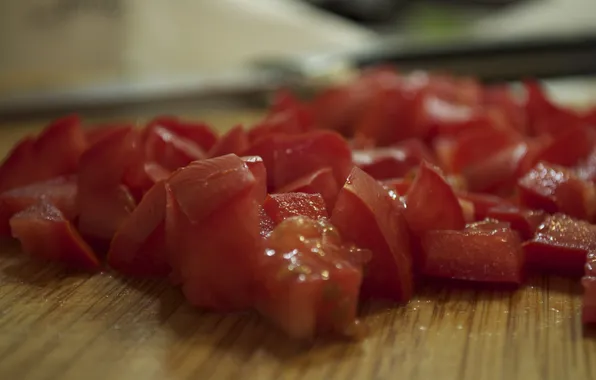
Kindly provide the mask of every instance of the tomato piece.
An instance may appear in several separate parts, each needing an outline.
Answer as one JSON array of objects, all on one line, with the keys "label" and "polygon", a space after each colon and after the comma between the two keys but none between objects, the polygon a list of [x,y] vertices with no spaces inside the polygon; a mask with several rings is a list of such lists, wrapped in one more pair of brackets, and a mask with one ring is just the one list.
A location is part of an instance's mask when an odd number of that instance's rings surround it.
[{"label": "tomato piece", "polygon": [[557,165],[568,166],[573,166],[589,156],[596,142],[596,133],[592,128],[579,124],[569,126],[559,133],[555,139],[538,155],[537,160],[543,161]]},{"label": "tomato piece", "polygon": [[292,193],[284,193],[282,194],[269,194],[266,198],[263,204],[264,210],[271,218],[275,224],[279,224],[284,220],[296,216],[304,216],[315,220],[328,217],[328,215],[323,198],[320,194]]},{"label": "tomato piece", "polygon": [[590,153],[587,158],[581,161],[575,168],[575,174],[580,178],[587,181],[595,182],[596,178],[596,147]]},{"label": "tomato piece", "polygon": [[128,124],[123,124],[121,125],[101,125],[90,128],[85,129],[84,133],[86,138],[87,144],[89,147],[94,145],[100,141],[114,133],[122,130],[131,128],[132,126]]},{"label": "tomato piece", "polygon": [[259,208],[259,219],[260,233],[262,237],[267,237],[271,232],[275,228],[276,224],[271,217],[267,214],[262,206],[260,207]]},{"label": "tomato piece", "polygon": [[502,228],[488,229],[486,225],[481,228],[467,228],[461,231],[446,230],[428,231],[422,239],[422,246],[425,253],[425,259],[422,268],[422,273],[428,276],[460,280],[495,283],[508,283],[521,284],[523,277],[523,271],[524,255],[518,234],[509,228]]},{"label": "tomato piece", "polygon": [[544,212],[536,210],[525,210],[512,206],[498,206],[490,209],[487,213],[487,217],[500,221],[503,221],[509,223],[512,229],[518,232],[523,240],[528,240],[532,238],[538,227],[542,223],[546,217]]},{"label": "tomato piece", "polygon": [[112,239],[107,256],[107,263],[115,270],[128,276],[155,277],[164,277],[171,271],[167,262],[165,239],[165,218],[166,196],[164,182],[158,182],[145,195],[133,212],[124,220]]},{"label": "tomato piece", "polygon": [[334,177],[339,186],[342,186],[346,179],[352,166],[351,152],[347,143],[339,134],[329,131],[314,131],[295,135],[270,135],[262,138],[248,149],[245,155],[256,155],[262,157],[267,169],[269,188],[278,189],[296,180],[317,170],[328,167],[332,169]]},{"label": "tomato piece", "polygon": [[594,209],[595,197],[593,185],[580,179],[570,171],[560,167],[543,163],[539,164],[518,181],[518,186],[520,198],[520,203],[524,206],[531,209],[540,209],[549,213],[562,212],[574,217],[585,219],[590,219],[594,214]]},{"label": "tomato piece", "polygon": [[98,270],[100,266],[99,261],[91,249],[68,220],[64,216],[61,211],[43,198],[37,203],[13,216],[10,220],[10,224],[12,236],[19,240],[25,253],[35,257],[58,261],[75,268],[86,270]]},{"label": "tomato piece", "polygon": [[217,135],[207,124],[200,122],[195,122],[181,119],[171,116],[162,116],[156,118],[148,123],[147,128],[149,130],[155,127],[165,128],[179,137],[189,140],[193,142],[206,152],[210,150],[214,146],[218,139]]},{"label": "tomato piece", "polygon": [[358,247],[370,250],[373,256],[367,267],[367,274],[363,282],[362,290],[363,296],[385,298],[401,302],[406,302],[411,298],[413,289],[412,261],[409,243],[409,231],[404,217],[397,203],[392,200],[383,186],[363,171],[355,167],[350,174],[344,186],[340,191],[331,218],[331,222],[340,231],[341,235],[353,242]]},{"label": "tomato piece", "polygon": [[278,193],[289,193],[291,192],[313,194],[320,194],[324,199],[327,210],[332,210],[338,193],[339,189],[331,168],[326,167],[306,175],[291,182],[277,190]]},{"label": "tomato piece", "polygon": [[425,162],[421,163],[416,177],[406,195],[406,205],[405,216],[411,230],[418,235],[430,230],[458,230],[465,228],[465,222],[462,209],[456,196],[453,190],[446,181],[437,168]]},{"label": "tomato piece", "polygon": [[479,193],[462,192],[458,192],[457,197],[461,200],[465,200],[473,203],[474,207],[475,220],[482,220],[486,218],[490,209],[497,207],[513,207],[513,204],[505,199],[494,195]]},{"label": "tomato piece", "polygon": [[37,138],[29,137],[22,140],[9,154],[0,167],[0,192],[60,176],[76,173],[80,156],[87,148],[85,136],[80,126],[80,119],[76,116],[69,116],[53,122],[44,129]]},{"label": "tomato piece", "polygon": [[206,153],[194,142],[179,136],[165,128],[159,127],[153,127],[145,131],[145,151],[147,160],[156,162],[169,170],[175,170],[180,167],[186,166],[193,161],[202,159],[206,157]]},{"label": "tomato piece", "polygon": [[224,134],[209,152],[208,156],[213,157],[222,156],[228,154],[234,154],[241,155],[249,147],[249,143],[247,135],[242,125],[237,125]]},{"label": "tomato piece", "polygon": [[126,163],[137,158],[138,152],[136,142],[138,137],[135,130],[129,129],[123,129],[102,140],[85,152],[81,157],[77,185],[77,206],[79,210],[78,228],[84,236],[102,241],[109,241],[135,207],[136,203],[128,188],[121,184],[126,171]]},{"label": "tomato piece", "polygon": [[60,210],[66,220],[72,221],[78,214],[76,203],[77,186],[76,177],[72,176],[64,176],[18,188],[16,188],[0,194],[0,236],[9,236],[10,232],[9,219],[16,213],[24,210],[36,204],[43,198]]},{"label": "tomato piece", "polygon": [[556,214],[547,217],[543,223],[539,226],[532,240],[524,243],[528,267],[530,269],[562,275],[582,275],[586,261],[586,255],[596,249],[596,228],[586,222],[574,219],[566,215]]},{"label": "tomato piece", "polygon": [[273,322],[292,338],[299,339],[311,339],[316,335],[330,332],[345,335],[353,335],[358,332],[356,316],[362,273],[361,265],[355,265],[347,258],[354,254],[354,247],[344,244],[333,227],[325,220],[316,221],[305,217],[292,217],[280,223],[266,240],[266,249],[260,258],[258,267],[256,309]]},{"label": "tomato piece", "polygon": [[166,188],[167,192],[166,221],[166,241],[169,263],[182,285],[182,289],[189,302],[196,306],[219,310],[231,310],[247,308],[253,304],[252,282],[257,258],[262,250],[262,240],[259,229],[259,205],[255,195],[256,180],[244,161],[235,155],[227,155],[215,158],[197,161],[175,172],[168,181]]},{"label": "tomato piece", "polygon": [[384,187],[390,191],[394,192],[398,196],[405,196],[412,184],[412,180],[408,178],[395,178],[391,179],[379,181]]},{"label": "tomato piece", "polygon": [[241,158],[246,164],[250,170],[257,181],[257,185],[255,189],[255,195],[257,200],[261,203],[264,201],[267,195],[267,174],[265,165],[261,157],[257,156],[246,156]]},{"label": "tomato piece", "polygon": [[291,91],[284,89],[276,91],[271,108],[272,112],[277,113],[286,112],[295,115],[296,122],[301,126],[300,131],[306,131],[311,130],[314,125],[314,116],[311,107],[298,99]]},{"label": "tomato piece", "polygon": [[554,104],[549,100],[539,84],[534,81],[526,81],[524,84],[527,96],[527,99],[525,107],[531,132],[536,135],[547,134],[556,135],[570,127],[582,124],[581,118],[575,113],[570,110],[559,107]]},{"label": "tomato piece", "polygon": [[512,128],[524,134],[527,134],[528,125],[527,116],[524,108],[524,104],[518,100],[508,85],[494,85],[489,87],[485,87],[483,93],[483,104],[487,107],[493,107],[499,110],[502,114],[506,123]]},{"label": "tomato piece", "polygon": [[453,170],[457,172],[461,171],[470,165],[476,163],[515,145],[521,141],[520,136],[511,131],[492,129],[481,129],[473,130],[459,136],[455,142],[455,149],[453,153],[453,157],[451,162]]}]

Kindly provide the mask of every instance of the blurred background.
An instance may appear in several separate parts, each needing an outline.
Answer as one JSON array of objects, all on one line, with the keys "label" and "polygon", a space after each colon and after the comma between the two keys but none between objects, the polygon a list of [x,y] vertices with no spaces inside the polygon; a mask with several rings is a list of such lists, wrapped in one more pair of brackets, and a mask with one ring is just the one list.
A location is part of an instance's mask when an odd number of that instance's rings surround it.
[{"label": "blurred background", "polygon": [[[180,0],[174,1],[152,0],[5,0],[0,5],[0,115],[54,108],[64,109],[99,106],[219,94],[223,97],[247,96],[281,84],[309,85],[358,67],[390,61],[407,69],[420,67],[480,76],[486,81],[498,81],[529,76],[541,76],[583,86],[582,96],[594,94],[591,77],[596,68],[596,0]],[[567,80],[580,75],[582,80]]]}]

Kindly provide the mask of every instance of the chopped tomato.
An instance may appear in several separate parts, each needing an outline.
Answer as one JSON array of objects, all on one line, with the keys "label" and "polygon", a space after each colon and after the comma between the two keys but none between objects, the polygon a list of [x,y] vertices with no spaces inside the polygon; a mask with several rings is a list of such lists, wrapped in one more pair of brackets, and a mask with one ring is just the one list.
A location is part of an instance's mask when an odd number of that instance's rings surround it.
[{"label": "chopped tomato", "polygon": [[265,119],[250,129],[247,134],[249,142],[254,143],[260,139],[271,135],[282,134],[299,134],[311,130],[314,125],[313,116],[310,109],[295,98],[293,95],[286,91],[279,91],[276,95],[270,112]]},{"label": "chopped tomato", "polygon": [[131,129],[125,129],[112,134],[89,149],[81,156],[78,178],[77,206],[79,210],[78,228],[85,237],[109,241],[135,207],[136,203],[128,188],[121,183],[126,171],[126,163],[134,159],[138,153],[135,147],[137,136],[135,131]]},{"label": "chopped tomato", "polygon": [[481,129],[473,130],[459,136],[455,143],[455,149],[452,160],[452,166],[455,171],[458,172],[468,167],[469,165],[477,163],[499,153],[504,149],[510,148],[520,142],[520,136],[511,131],[492,129]]},{"label": "chopped tomato", "polygon": [[487,213],[487,217],[493,219],[506,222],[510,224],[511,228],[519,233],[523,240],[527,240],[532,238],[538,227],[544,220],[546,216],[544,212],[535,210],[525,210],[512,206],[498,206],[490,209]]},{"label": "chopped tomato", "polygon": [[304,216],[316,220],[320,218],[327,218],[328,216],[324,201],[320,194],[292,193],[285,193],[281,194],[269,194],[264,201],[263,206],[264,210],[271,218],[275,224],[279,224],[284,220],[296,216]]},{"label": "chopped tomato", "polygon": [[128,124],[124,124],[120,125],[101,125],[86,129],[85,130],[85,135],[87,143],[89,147],[94,145],[100,141],[114,133],[122,130],[131,128],[132,126]]},{"label": "chopped tomato", "polygon": [[373,256],[367,267],[362,292],[365,296],[379,298],[386,298],[402,302],[406,302],[411,298],[413,289],[412,261],[409,243],[409,231],[404,217],[396,202],[391,199],[382,185],[358,168],[353,168],[344,186],[340,191],[331,218],[331,222],[347,240],[351,241],[358,247],[370,250]]},{"label": "chopped tomato", "polygon": [[257,185],[255,189],[255,194],[256,198],[260,203],[264,201],[267,195],[267,175],[266,168],[263,161],[261,157],[257,156],[244,156],[246,157],[241,157],[248,167],[257,181]]},{"label": "chopped tomato", "polygon": [[237,125],[221,137],[209,152],[208,156],[213,157],[222,156],[228,154],[232,154],[241,155],[249,146],[247,134],[242,125]]},{"label": "chopped tomato", "polygon": [[412,180],[405,178],[395,178],[391,179],[379,181],[382,185],[390,191],[394,192],[397,196],[405,196],[412,184]]},{"label": "chopped tomato", "polygon": [[275,228],[276,224],[271,217],[267,214],[262,206],[260,207],[259,208],[259,219],[260,233],[262,237],[267,237],[271,232]]},{"label": "chopped tomato", "polygon": [[37,138],[27,137],[17,144],[0,167],[0,192],[60,176],[76,173],[80,156],[88,148],[84,133],[80,126],[80,119],[76,116],[69,116],[55,121],[46,127]]},{"label": "chopped tomato", "polygon": [[473,203],[474,207],[475,219],[478,220],[482,220],[486,218],[490,209],[501,206],[506,207],[513,206],[513,204],[503,198],[493,195],[480,193],[458,192],[457,197],[461,200],[465,200]]},{"label": "chopped tomato", "polygon": [[19,188],[16,188],[0,194],[0,236],[9,236],[10,232],[9,219],[16,213],[24,210],[38,203],[40,200],[45,199],[61,211],[65,219],[71,221],[76,217],[78,213],[76,205],[77,184],[75,176],[67,176],[65,177],[60,177]]},{"label": "chopped tomato", "polygon": [[175,170],[188,164],[193,161],[205,158],[206,154],[197,144],[190,140],[179,136],[167,129],[157,126],[145,131],[145,139],[144,143],[145,147],[146,160],[155,162],[169,170]]},{"label": "chopped tomato", "polygon": [[191,141],[198,145],[205,152],[210,150],[214,146],[218,139],[217,134],[206,124],[199,122],[194,122],[183,120],[170,116],[161,116],[148,123],[147,129],[151,129],[155,127],[165,128],[178,136]]},{"label": "chopped tomato", "polygon": [[325,131],[315,131],[294,135],[270,135],[262,138],[247,151],[245,155],[256,155],[262,157],[267,169],[269,188],[278,189],[296,180],[317,170],[328,167],[332,169],[334,177],[338,185],[343,185],[352,166],[351,152],[345,139],[335,132]]},{"label": "chopped tomato", "polygon": [[297,122],[301,127],[301,131],[311,130],[314,125],[314,117],[310,105],[302,102],[290,91],[285,89],[277,91],[273,100],[271,108],[271,112],[286,112],[294,115]]},{"label": "chopped tomato", "polygon": [[277,190],[278,193],[285,193],[294,192],[312,194],[320,194],[324,199],[327,210],[332,210],[338,193],[339,189],[332,172],[331,168],[327,167],[313,172],[290,183]]},{"label": "chopped tomato", "polygon": [[596,140],[596,132],[590,127],[578,124],[569,126],[559,133],[555,139],[538,155],[537,160],[539,160],[558,165],[567,166],[573,166],[577,164],[588,157],[594,147]]},{"label": "chopped tomato", "polygon": [[576,176],[570,171],[560,167],[543,163],[539,163],[538,165],[519,180],[518,184],[520,199],[520,203],[530,209],[540,209],[549,213],[562,212],[574,217],[585,219],[591,219],[594,214],[595,208],[595,199],[594,186],[590,183],[585,182]]},{"label": "chopped tomato", "polygon": [[420,166],[418,173],[406,196],[406,205],[405,216],[411,230],[416,234],[420,234],[430,230],[440,230],[444,229],[457,230],[465,228],[465,222],[461,206],[452,189],[441,174],[437,168],[423,161]]},{"label": "chopped tomato", "polygon": [[60,210],[44,199],[13,216],[10,220],[10,224],[12,236],[18,239],[21,243],[23,251],[35,257],[58,261],[75,268],[87,270],[98,270],[101,265],[91,249],[68,220],[64,216]]},{"label": "chopped tomato", "polygon": [[253,304],[252,284],[256,261],[262,249],[262,240],[259,229],[259,205],[255,195],[256,180],[244,161],[235,155],[228,155],[195,162],[184,168],[180,169],[171,176],[167,184],[166,231],[166,240],[169,263],[182,285],[182,290],[192,305],[219,310],[228,310],[248,308]]},{"label": "chopped tomato", "polygon": [[509,228],[502,228],[488,229],[486,225],[480,228],[467,228],[461,231],[446,230],[428,231],[422,239],[422,246],[425,253],[425,259],[422,268],[422,273],[428,276],[452,279],[496,283],[508,283],[521,284],[523,277],[523,271],[524,255],[518,234]]},{"label": "chopped tomato", "polygon": [[526,253],[528,269],[548,272],[561,275],[582,275],[587,254],[596,250],[596,227],[586,222],[577,220],[562,214],[556,214],[549,217],[539,226],[532,240],[524,243],[524,249]]},{"label": "chopped tomato", "polygon": [[107,257],[108,264],[114,269],[121,273],[132,276],[166,276],[170,271],[167,261],[165,242],[165,216],[166,198],[164,182],[158,182],[143,198],[137,207],[123,222],[115,234],[111,242]]},{"label": "chopped tomato", "polygon": [[266,240],[266,248],[260,257],[258,267],[256,307],[258,311],[271,320],[293,339],[312,339],[316,333],[333,333],[352,336],[359,333],[356,317],[360,287],[362,279],[362,265],[354,264],[350,258],[359,251],[344,243],[333,227],[325,220],[316,221],[305,217],[292,217],[280,223]]}]

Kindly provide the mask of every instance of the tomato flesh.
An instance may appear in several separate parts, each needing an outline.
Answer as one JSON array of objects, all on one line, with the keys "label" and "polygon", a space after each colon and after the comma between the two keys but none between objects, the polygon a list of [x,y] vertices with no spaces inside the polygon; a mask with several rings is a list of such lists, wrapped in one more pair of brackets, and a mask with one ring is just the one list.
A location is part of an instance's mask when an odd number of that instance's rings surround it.
[{"label": "tomato flesh", "polygon": [[231,154],[242,155],[249,145],[247,134],[243,126],[239,125],[233,128],[223,135],[208,153],[208,157],[216,157]]},{"label": "tomato flesh", "polygon": [[339,189],[331,168],[326,167],[299,178],[292,182],[277,190],[278,193],[286,193],[295,192],[311,194],[320,194],[323,198],[325,202],[327,210],[332,210],[339,191]]},{"label": "tomato flesh", "polygon": [[328,216],[324,201],[320,194],[292,193],[285,193],[281,194],[269,194],[266,198],[263,204],[263,208],[276,225],[284,220],[296,216],[304,216],[316,220],[323,218],[327,218]]}]

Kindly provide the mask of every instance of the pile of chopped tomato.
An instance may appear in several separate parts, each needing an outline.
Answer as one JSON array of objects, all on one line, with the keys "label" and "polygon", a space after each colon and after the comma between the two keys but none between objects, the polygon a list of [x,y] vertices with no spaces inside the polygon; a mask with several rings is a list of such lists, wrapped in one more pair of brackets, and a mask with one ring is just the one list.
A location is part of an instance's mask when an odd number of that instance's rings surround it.
[{"label": "pile of chopped tomato", "polygon": [[583,321],[596,323],[596,227],[590,223],[596,222],[596,109],[583,114],[553,104],[536,82],[525,82],[525,93],[518,94],[503,86],[487,87],[470,78],[456,78],[419,72],[403,75],[386,67],[363,72],[355,81],[324,90],[309,101],[301,101],[285,90],[278,93],[265,119],[248,129],[239,125],[219,137],[207,124],[170,117],[158,117],[139,128],[128,125],[88,126],[74,115],[54,121],[39,135],[22,138],[0,166],[0,234],[20,240],[24,251],[38,258],[55,260],[79,269],[97,271],[107,267],[125,276],[168,278],[197,307],[223,311],[255,309],[290,336],[301,340],[328,333],[359,337],[365,330],[357,319],[359,302],[364,299],[384,299],[404,304],[410,300],[421,282],[431,279],[521,285],[529,272],[583,277],[585,289]]}]

